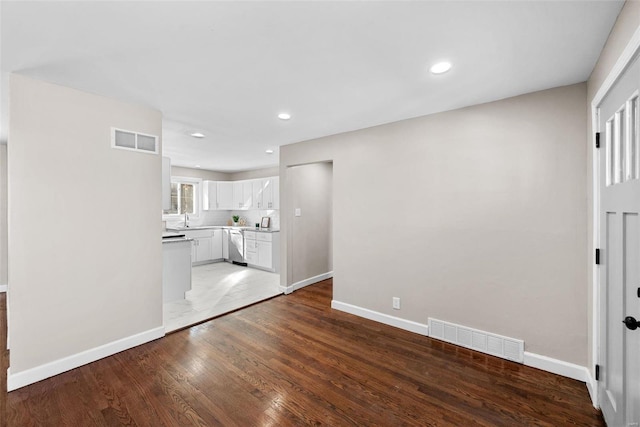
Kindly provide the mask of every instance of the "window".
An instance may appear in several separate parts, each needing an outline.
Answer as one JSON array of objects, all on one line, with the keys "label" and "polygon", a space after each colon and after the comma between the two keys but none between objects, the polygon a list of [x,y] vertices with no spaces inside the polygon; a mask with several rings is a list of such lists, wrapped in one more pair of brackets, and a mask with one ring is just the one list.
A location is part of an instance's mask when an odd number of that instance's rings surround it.
[{"label": "window", "polygon": [[200,180],[191,178],[172,177],[171,182],[171,206],[169,210],[164,213],[168,215],[182,215],[186,214],[196,216],[199,214],[200,199],[199,194],[200,184]]}]

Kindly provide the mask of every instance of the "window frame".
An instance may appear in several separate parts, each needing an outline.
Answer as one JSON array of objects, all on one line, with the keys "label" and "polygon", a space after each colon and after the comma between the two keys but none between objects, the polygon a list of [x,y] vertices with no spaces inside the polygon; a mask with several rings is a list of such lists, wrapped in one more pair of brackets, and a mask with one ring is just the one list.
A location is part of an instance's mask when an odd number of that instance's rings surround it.
[{"label": "window frame", "polygon": [[[171,176],[171,184],[189,184],[194,186],[194,214],[188,214],[190,218],[196,219],[200,217],[202,210],[202,179],[198,178],[189,177]],[[176,213],[178,214],[169,214],[163,212],[163,220],[172,220],[184,218],[184,214]]]}]

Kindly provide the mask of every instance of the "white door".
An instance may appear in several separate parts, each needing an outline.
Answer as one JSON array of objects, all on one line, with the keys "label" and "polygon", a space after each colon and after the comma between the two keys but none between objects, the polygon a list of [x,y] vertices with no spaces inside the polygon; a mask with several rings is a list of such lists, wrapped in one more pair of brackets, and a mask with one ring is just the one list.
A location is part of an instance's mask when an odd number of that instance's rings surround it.
[{"label": "white door", "polygon": [[262,179],[263,189],[262,193],[263,197],[263,209],[273,209],[273,178],[267,178],[263,180]]},{"label": "white door", "polygon": [[256,246],[257,244],[257,251],[258,265],[265,268],[273,269],[272,252],[272,243],[263,241],[257,241]]},{"label": "white door", "polygon": [[223,229],[214,229],[212,232],[212,250],[211,259],[219,259],[223,258],[223,238],[222,240],[223,233]]},{"label": "white door", "polygon": [[212,251],[213,241],[212,237],[201,237],[196,239],[197,243],[196,254],[196,261],[198,262],[203,261],[207,261],[213,259],[213,255]]},{"label": "white door", "polygon": [[640,124],[638,91],[640,87],[640,62],[636,56],[627,70],[609,92],[599,107],[600,147],[599,159],[600,195],[599,217],[600,225],[600,257],[599,280],[601,289],[600,306],[600,363],[599,401],[605,420],[610,427],[640,426],[640,326],[640,293]]},{"label": "white door", "polygon": [[243,193],[242,209],[253,209],[252,202],[253,188],[252,181],[246,181],[242,183]]}]

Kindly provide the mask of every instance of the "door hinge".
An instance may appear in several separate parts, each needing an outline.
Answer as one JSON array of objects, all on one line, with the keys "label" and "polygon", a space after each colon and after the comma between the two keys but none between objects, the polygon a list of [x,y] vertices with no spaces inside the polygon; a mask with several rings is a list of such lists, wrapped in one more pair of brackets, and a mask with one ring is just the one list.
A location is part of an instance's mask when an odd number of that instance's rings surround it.
[{"label": "door hinge", "polygon": [[596,148],[600,148],[600,132],[596,132],[595,135],[595,146]]},{"label": "door hinge", "polygon": [[600,265],[600,249],[595,249],[595,263],[596,265]]},{"label": "door hinge", "polygon": [[599,364],[596,364],[595,367],[595,380],[598,381],[600,380],[600,368]]}]

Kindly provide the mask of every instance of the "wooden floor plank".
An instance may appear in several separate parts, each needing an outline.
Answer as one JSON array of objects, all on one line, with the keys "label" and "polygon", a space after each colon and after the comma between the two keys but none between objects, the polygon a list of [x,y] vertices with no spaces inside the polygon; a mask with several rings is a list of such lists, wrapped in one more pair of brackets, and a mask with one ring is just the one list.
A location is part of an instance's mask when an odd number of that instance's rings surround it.
[{"label": "wooden floor plank", "polygon": [[[1,394],[0,403],[8,408],[0,414],[0,426],[240,426],[274,425],[281,426],[313,425],[504,426],[605,426],[600,413],[591,406],[586,388],[583,383],[455,346],[331,309],[332,281],[328,280],[233,313],[12,392]],[[6,348],[4,296],[0,295],[0,348]],[[0,379],[6,388],[6,372]]]}]

